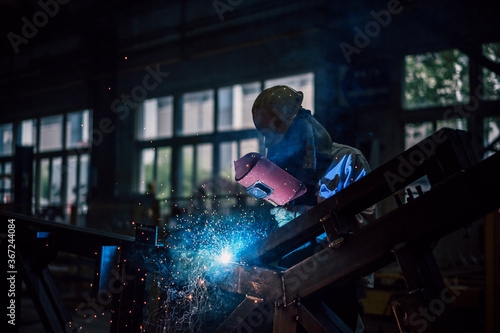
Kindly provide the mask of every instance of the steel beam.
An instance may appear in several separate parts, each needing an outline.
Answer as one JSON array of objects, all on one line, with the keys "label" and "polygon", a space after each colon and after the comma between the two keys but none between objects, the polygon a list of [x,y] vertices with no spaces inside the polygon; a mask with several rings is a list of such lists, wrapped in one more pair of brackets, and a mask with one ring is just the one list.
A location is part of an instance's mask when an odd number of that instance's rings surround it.
[{"label": "steel beam", "polygon": [[58,290],[47,267],[40,269],[33,269],[31,256],[27,253],[22,253],[18,251],[18,257],[21,275],[30,294],[31,298],[45,329],[49,332],[65,332],[72,331],[72,320],[68,310],[65,307]]},{"label": "steel beam", "polygon": [[308,332],[325,333],[333,332],[334,328],[331,324],[327,326],[326,324],[320,322],[318,318],[304,306],[301,304],[299,311],[297,320]]},{"label": "steel beam", "polygon": [[[497,194],[500,182],[497,172],[500,168],[500,152],[466,171],[458,173],[419,197],[398,208],[356,232],[338,248],[325,248],[294,266],[284,271],[282,275],[276,270],[265,269],[257,267],[237,266],[228,276],[225,283],[226,287],[235,292],[244,294],[249,293],[258,297],[264,296],[267,300],[286,304],[293,300],[307,296],[333,283],[362,276],[395,261],[394,250],[397,246],[410,242],[427,244],[444,236],[487,214],[500,206],[500,199]],[[283,293],[279,292],[281,288],[281,280],[284,286]],[[493,175],[489,179],[483,175]]]},{"label": "steel beam", "polygon": [[[457,172],[469,168],[476,163],[477,159],[470,144],[467,139],[465,132],[444,128],[422,141],[350,185],[332,197],[327,199],[272,233],[265,239],[259,242],[243,254],[241,260],[245,262],[258,262],[268,263],[278,259],[326,231],[318,221],[323,220],[334,212],[339,212],[344,216],[352,216],[377,203],[425,175],[429,178],[430,184],[435,185]],[[417,159],[422,162],[417,163]]]},{"label": "steel beam", "polygon": [[[258,307],[264,303],[263,300],[258,298],[247,296],[237,307],[230,315],[226,317],[224,321],[217,327],[216,333],[231,333],[240,328],[248,330],[247,326],[251,327],[250,324],[246,323],[247,318],[255,311],[256,311]],[[272,309],[274,305],[267,303],[266,305]],[[266,319],[262,317],[262,322]],[[262,316],[261,312],[257,313]]]},{"label": "steel beam", "polygon": [[393,253],[395,247],[406,242],[419,242],[426,244],[454,231],[500,207],[500,199],[498,195],[500,180],[498,173],[500,169],[500,152],[464,172],[460,172],[429,191],[363,228],[354,234],[337,249],[326,248],[289,269],[284,272],[285,291],[289,299],[301,298],[311,294],[330,284],[347,279],[359,277],[378,269],[395,260]]},{"label": "steel beam", "polygon": [[249,266],[236,264],[234,265],[227,265],[227,266],[224,272],[224,278],[218,284],[218,286],[232,292],[244,295],[247,295],[280,304],[284,301],[283,292],[282,272],[278,270],[267,269],[255,266]]},{"label": "steel beam", "polygon": [[[102,246],[124,246],[131,245],[134,241],[134,237],[127,236],[73,226],[65,224],[53,222],[14,213],[1,211],[0,216],[6,220],[11,219],[16,219],[16,229],[34,232],[50,232],[53,236],[52,245],[55,249],[94,259],[97,253],[101,251]],[[18,233],[18,237],[22,237],[23,233]]]},{"label": "steel beam", "polygon": [[292,304],[288,306],[277,306],[275,307],[273,327],[273,333],[295,333],[297,330],[298,308],[298,304]]}]

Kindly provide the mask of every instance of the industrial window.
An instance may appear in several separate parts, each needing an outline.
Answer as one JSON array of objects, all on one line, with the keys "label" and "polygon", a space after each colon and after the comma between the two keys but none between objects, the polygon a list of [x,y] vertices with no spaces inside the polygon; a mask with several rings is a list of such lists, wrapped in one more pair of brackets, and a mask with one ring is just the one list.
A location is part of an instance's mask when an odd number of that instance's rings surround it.
[{"label": "industrial window", "polygon": [[37,133],[37,119],[31,119],[29,120],[25,120],[21,122],[21,135],[19,144],[22,146],[29,146],[33,147],[35,151],[37,147],[36,143]]},{"label": "industrial window", "polygon": [[140,179],[139,192],[144,193],[148,191],[147,187],[154,179],[154,170],[155,152],[155,148],[148,148],[141,151],[140,161],[141,160],[140,175]]},{"label": "industrial window", "polygon": [[161,147],[155,150],[157,154],[156,165],[156,173],[155,177],[157,184],[157,193],[160,199],[165,199],[171,197],[172,188],[171,181],[172,147]]},{"label": "industrial window", "polygon": [[445,120],[429,121],[418,123],[409,123],[405,125],[405,149],[407,149],[418,143],[438,130],[444,127],[463,130],[467,129],[467,119],[451,119],[449,120]]},{"label": "industrial window", "polygon": [[484,119],[484,136],[485,158],[495,153],[496,152],[500,151],[500,115],[495,117],[488,117]]},{"label": "industrial window", "polygon": [[286,84],[304,92],[304,107],[314,110],[314,75],[309,73],[261,81],[237,84],[199,91],[189,92],[181,95],[177,101],[172,95],[145,100],[139,109],[137,115],[137,143],[139,150],[138,181],[137,189],[140,194],[147,195],[154,189],[156,196],[160,201],[161,216],[168,214],[172,204],[191,205],[196,198],[212,198],[217,195],[227,197],[228,205],[234,200],[236,185],[234,179],[234,161],[248,152],[256,151],[264,153],[260,134],[255,130],[251,114],[251,107],[255,99],[263,88],[279,84]]},{"label": "industrial window", "polygon": [[250,111],[254,101],[260,92],[261,91],[259,82],[253,82],[255,83],[241,84],[220,88],[218,91],[218,130],[222,131],[246,129],[250,129],[254,127],[252,116]]},{"label": "industrial window", "polygon": [[405,68],[403,105],[405,109],[414,109],[418,108],[442,106],[460,103],[469,103],[469,58],[457,49],[452,49],[438,52],[431,52],[413,55],[409,55],[405,57]]},{"label": "industrial window", "polygon": [[10,124],[6,124],[0,125],[0,156],[8,156],[12,155],[13,151],[13,123],[8,123]]},{"label": "industrial window", "polygon": [[87,147],[90,142],[90,111],[85,111],[83,112],[73,112],[67,114],[66,127],[66,149],[70,149],[83,147]]},{"label": "industrial window", "polygon": [[259,140],[256,138],[252,139],[248,139],[239,141],[227,141],[220,144],[220,153],[219,157],[220,159],[219,163],[220,165],[219,176],[226,179],[230,180],[234,179],[234,167],[233,162],[244,155],[249,152],[259,152]]},{"label": "industrial window", "polygon": [[140,162],[139,189],[139,193],[145,193],[151,191],[150,185],[155,182],[156,186],[156,192],[159,199],[171,198],[171,189],[172,191],[171,182],[172,148],[167,146],[168,147],[148,148],[141,150]]},{"label": "industrial window", "polygon": [[184,94],[182,104],[182,116],[181,120],[182,124],[180,128],[179,134],[186,136],[191,135],[196,135],[213,132],[214,128],[214,93],[211,89],[206,91],[196,92]]},{"label": "industrial window", "polygon": [[168,96],[170,97],[147,99],[142,105],[138,114],[137,138],[140,140],[146,140],[172,137],[173,133],[173,96]]},{"label": "industrial window", "polygon": [[0,203],[5,204],[12,202],[12,162],[0,162]]},{"label": "industrial window", "polygon": [[19,133],[17,143],[20,146],[32,148],[34,153],[33,170],[34,188],[32,201],[33,207],[33,212],[39,216],[65,222],[70,222],[84,227],[87,208],[87,197],[89,178],[90,155],[87,148],[90,148],[91,111],[85,110],[69,113],[20,121],[18,128]]},{"label": "industrial window", "polygon": [[[403,109],[407,110],[405,116],[411,115],[411,110],[421,110],[417,121],[406,122],[404,148],[407,149],[444,127],[467,130],[468,126],[468,119],[463,117],[449,117],[453,119],[435,116],[445,108],[470,103],[469,58],[458,50],[452,49],[436,52],[431,52],[405,56],[405,68],[403,84]],[[413,183],[412,189],[418,184],[425,191],[430,190],[430,184],[425,176]]]},{"label": "industrial window", "polygon": [[210,142],[204,144],[182,146],[182,166],[180,170],[181,174],[180,179],[182,179],[181,185],[181,193],[182,197],[186,198],[191,196],[195,189],[199,190],[206,187],[208,182],[211,178],[213,171],[213,146]]},{"label": "industrial window", "polygon": [[13,152],[13,124],[11,123],[0,125],[0,203],[5,204],[11,203],[13,198],[12,192],[13,190],[12,186],[13,180],[12,178],[13,174],[12,170]]},{"label": "industrial window", "polygon": [[[483,68],[483,86],[484,84],[483,93],[484,99],[489,100],[495,100],[500,98],[500,75],[497,74],[486,68]],[[483,54],[490,60],[497,63],[500,63],[500,43],[491,43],[483,45]]]},{"label": "industrial window", "polygon": [[[500,149],[500,117],[496,116],[498,112],[498,107],[491,103],[483,103],[483,101],[494,101],[499,99],[500,93],[500,76],[486,68],[482,68],[479,75],[474,71],[477,66],[475,62],[456,49],[405,56],[405,66],[403,98],[403,112],[402,116],[405,122],[405,149],[409,148],[443,127],[470,131],[473,138],[483,138],[484,153],[483,158]],[[500,63],[500,43],[492,43],[482,45],[483,54],[492,61]],[[429,186],[427,180],[423,179],[418,181],[426,190]],[[473,80],[468,79],[473,74],[479,76]],[[473,124],[483,124],[483,128],[477,127]]]},{"label": "industrial window", "polygon": [[56,115],[58,116],[53,116],[41,118],[40,123],[40,143],[39,147],[41,152],[62,150],[63,146],[63,115]]},{"label": "industrial window", "polygon": [[87,197],[89,177],[90,161],[90,154],[81,154],[79,155],[70,155],[67,157],[66,188],[66,192],[67,214],[71,214],[70,209],[76,210],[77,215],[85,215],[88,209],[87,202]]}]

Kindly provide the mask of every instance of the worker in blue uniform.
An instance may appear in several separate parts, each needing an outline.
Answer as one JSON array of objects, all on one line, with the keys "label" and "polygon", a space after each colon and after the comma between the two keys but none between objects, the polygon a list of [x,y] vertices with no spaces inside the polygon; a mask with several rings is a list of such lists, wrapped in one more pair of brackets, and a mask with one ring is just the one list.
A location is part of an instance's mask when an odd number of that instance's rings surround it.
[{"label": "worker in blue uniform", "polygon": [[[362,177],[370,171],[368,163],[363,155],[358,149],[345,145],[334,143],[326,130],[314,117],[309,110],[302,107],[303,93],[285,85],[279,85],[263,90],[256,99],[252,107],[252,115],[255,126],[263,136],[268,159],[304,183],[307,188],[306,194],[296,199],[284,207],[277,207],[270,209],[280,227],[284,225],[313,206],[336,193]],[[361,332],[359,320],[359,308],[357,292],[358,281],[352,281],[340,288],[328,288],[327,293],[331,295],[325,303],[354,331]],[[288,267],[313,254],[319,243],[323,243],[326,235],[322,235],[316,240],[298,249],[280,260],[280,265]],[[369,207],[355,217],[360,227],[365,225],[374,218],[374,207]]]}]

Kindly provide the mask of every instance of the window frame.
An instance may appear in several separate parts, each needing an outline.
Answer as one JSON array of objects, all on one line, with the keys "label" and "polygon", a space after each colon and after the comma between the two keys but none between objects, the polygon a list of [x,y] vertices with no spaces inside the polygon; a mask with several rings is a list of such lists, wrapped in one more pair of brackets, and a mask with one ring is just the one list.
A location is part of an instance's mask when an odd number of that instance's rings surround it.
[{"label": "window frame", "polygon": [[[14,186],[14,180],[13,176],[14,172],[15,148],[16,137],[17,133],[15,123],[11,122],[0,124],[0,126],[11,125],[12,127],[12,136],[10,154],[0,155],[0,169],[1,167],[0,176],[0,203],[9,204],[13,202]],[[4,183],[6,178],[10,178],[10,187],[7,191],[4,187]],[[10,164],[10,173],[6,173],[5,168],[6,164]],[[5,201],[4,200],[5,198],[9,198]]]},{"label": "window frame", "polygon": [[[83,201],[80,192],[82,172],[83,156],[88,156],[87,161],[87,187],[90,183],[90,167],[92,143],[92,125],[93,121],[92,117],[93,113],[92,109],[84,109],[82,110],[70,111],[47,116],[40,116],[18,121],[14,127],[17,130],[15,143],[22,145],[21,139],[22,131],[21,127],[23,122],[29,120],[36,120],[36,136],[34,139],[34,154],[33,158],[34,164],[32,208],[32,214],[39,215],[46,208],[52,206],[51,198],[52,196],[53,164],[55,159],[61,158],[61,173],[60,196],[60,202],[57,206],[61,206],[64,217],[63,220],[68,223],[71,213],[71,207],[75,204],[68,202],[69,196],[67,189],[69,173],[68,169],[69,165],[68,159],[72,156],[76,156],[76,177],[75,188],[76,186],[75,201],[77,204],[77,215],[82,216],[86,215],[88,206],[84,203],[87,201],[87,195]],[[84,146],[68,148],[68,132],[67,127],[68,115],[77,113],[80,112],[88,112],[88,144]],[[62,122],[61,135],[62,145],[60,149],[49,150],[41,151],[41,119],[43,118],[62,115]],[[41,165],[43,160],[48,160],[49,179],[48,177],[49,191],[48,193],[49,201],[47,205],[41,203]]]},{"label": "window frame", "polygon": [[[484,99],[482,87],[483,89],[484,83],[483,68],[474,58],[469,57],[469,97],[467,102],[440,106],[413,108],[405,108],[404,100],[405,86],[405,75],[406,71],[405,66],[405,59],[406,55],[403,55],[401,60],[402,64],[401,81],[401,99],[399,105],[400,108],[399,113],[403,128],[404,135],[403,140],[407,137],[405,127],[408,124],[415,124],[427,122],[432,122],[435,132],[437,129],[437,122],[454,118],[464,119],[466,122],[466,131],[474,134],[475,137],[480,138],[475,144],[482,148],[481,157],[485,155],[485,148],[483,143],[484,133],[484,122],[487,118],[498,116],[498,109],[500,106],[500,99],[494,100]],[[481,43],[476,46],[478,51],[482,53],[482,46],[489,43]],[[444,50],[433,50],[427,52],[439,52]],[[413,54],[428,53],[423,52],[411,53]],[[462,110],[461,114],[455,110]]]}]

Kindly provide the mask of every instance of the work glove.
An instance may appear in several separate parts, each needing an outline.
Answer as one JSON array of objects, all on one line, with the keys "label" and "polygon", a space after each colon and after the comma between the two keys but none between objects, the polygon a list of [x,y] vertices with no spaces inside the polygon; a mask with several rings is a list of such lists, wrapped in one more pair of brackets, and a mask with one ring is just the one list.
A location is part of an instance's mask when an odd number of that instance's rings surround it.
[{"label": "work glove", "polygon": [[298,212],[293,212],[286,209],[282,207],[275,207],[270,210],[270,213],[275,216],[274,217],[277,222],[279,227],[283,226],[293,219],[299,216],[301,214]]}]

